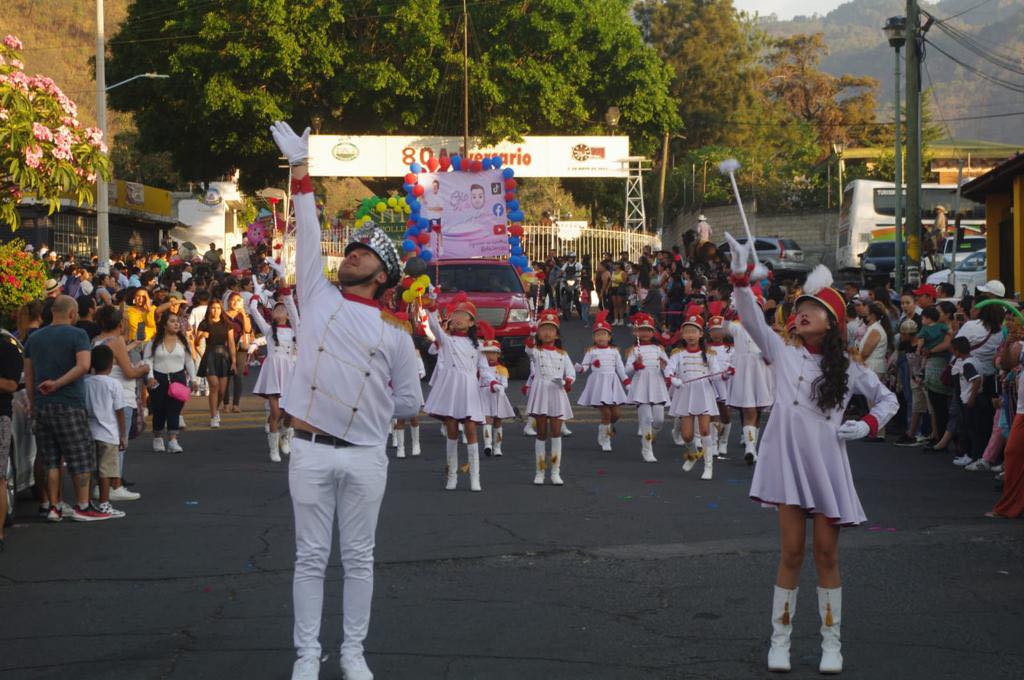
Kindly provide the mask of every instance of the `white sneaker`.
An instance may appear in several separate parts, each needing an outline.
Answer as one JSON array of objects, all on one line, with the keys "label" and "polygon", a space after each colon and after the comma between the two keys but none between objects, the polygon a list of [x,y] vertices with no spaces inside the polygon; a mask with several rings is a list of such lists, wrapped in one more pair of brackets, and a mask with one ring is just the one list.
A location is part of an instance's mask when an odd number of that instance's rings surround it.
[{"label": "white sneaker", "polygon": [[211,418],[210,423],[211,428],[220,428],[220,416],[219,414]]},{"label": "white sneaker", "polygon": [[113,507],[108,500],[108,502],[100,503],[96,505],[97,509],[101,512],[108,514],[113,518],[121,518],[125,517],[125,513]]},{"label": "white sneaker", "polygon": [[109,499],[112,501],[116,501],[121,502],[138,500],[141,496],[141,494],[130,490],[126,487],[122,485],[122,487],[112,488],[109,493]]},{"label": "white sneaker", "polygon": [[319,676],[320,662],[318,658],[314,656],[307,656],[298,658],[293,666],[291,680],[318,680]]},{"label": "white sneaker", "polygon": [[990,469],[991,472],[999,473],[1003,473],[1004,469],[1003,463],[998,465],[994,466],[993,465]]},{"label": "white sneaker", "polygon": [[989,471],[992,469],[988,462],[983,459],[979,459],[967,465],[963,468],[968,471]]},{"label": "white sneaker", "polygon": [[159,437],[154,437],[152,444],[152,448],[154,452],[164,452],[166,451],[164,439]]},{"label": "white sneaker", "polygon": [[169,439],[166,443],[166,451],[172,453],[181,453],[183,450],[179,443],[177,439]]},{"label": "white sneaker", "polygon": [[187,425],[184,417],[183,416],[179,416],[179,429],[183,430],[187,429]]},{"label": "white sneaker", "polygon": [[340,664],[344,680],[373,680],[373,675],[361,654],[357,657],[349,657],[351,658],[342,657]]},{"label": "white sneaker", "polygon": [[60,512],[63,517],[69,517],[73,514],[73,509],[71,505],[61,500],[58,506]]},{"label": "white sneaker", "polygon": [[953,464],[960,467],[964,467],[975,461],[968,454],[964,454],[959,457],[953,460]]}]

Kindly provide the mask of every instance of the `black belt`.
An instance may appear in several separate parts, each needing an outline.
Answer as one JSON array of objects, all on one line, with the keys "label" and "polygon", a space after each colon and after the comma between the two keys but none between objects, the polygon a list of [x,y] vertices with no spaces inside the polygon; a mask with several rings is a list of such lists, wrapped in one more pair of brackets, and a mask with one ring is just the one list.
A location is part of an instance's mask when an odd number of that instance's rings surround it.
[{"label": "black belt", "polygon": [[330,435],[314,433],[296,428],[294,435],[299,438],[315,444],[322,444],[332,446],[336,448],[348,447],[352,447],[357,445],[343,439]]}]

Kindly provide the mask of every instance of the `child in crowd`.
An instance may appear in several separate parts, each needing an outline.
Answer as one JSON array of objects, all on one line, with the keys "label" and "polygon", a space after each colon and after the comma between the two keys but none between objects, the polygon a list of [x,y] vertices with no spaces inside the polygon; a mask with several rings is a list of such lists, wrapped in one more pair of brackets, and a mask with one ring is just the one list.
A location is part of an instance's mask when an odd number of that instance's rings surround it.
[{"label": "child in crowd", "polygon": [[483,342],[481,349],[493,374],[492,379],[488,381],[482,380],[480,386],[480,394],[484,405],[485,423],[483,427],[485,456],[502,457],[503,430],[502,425],[503,420],[515,417],[515,412],[506,394],[509,373],[506,367],[500,363],[501,353],[500,343],[495,339],[495,331],[488,323],[480,321],[478,325]]},{"label": "child in crowd", "polygon": [[[528,395],[526,410],[536,421],[535,457],[536,465],[534,484],[543,485],[545,481],[545,471],[549,466],[551,483],[559,486],[564,483],[560,474],[562,461],[561,424],[573,417],[568,395],[576,376],[572,361],[561,345],[559,312],[550,308],[540,313],[535,337],[527,339],[527,354],[530,360],[533,379]],[[547,464],[546,439],[551,440],[550,465]]]},{"label": "child in crowd", "polygon": [[112,350],[107,345],[98,345],[91,350],[91,367],[93,372],[85,377],[86,397],[89,425],[95,448],[99,483],[99,496],[97,510],[114,518],[123,518],[125,513],[114,508],[109,500],[112,481],[120,480],[119,451],[126,446],[127,434],[124,409],[127,405],[121,384],[110,375],[114,359]]},{"label": "child in crowd", "polygon": [[958,378],[958,397],[961,402],[961,442],[959,448],[961,455],[954,460],[954,464],[963,467],[968,465],[981,458],[987,445],[988,437],[982,436],[983,430],[980,417],[990,417],[987,411],[979,407],[979,400],[986,398],[982,393],[983,376],[978,360],[972,356],[970,340],[962,335],[952,339],[951,346],[954,358],[951,367],[951,374]]},{"label": "child in crowd", "polygon": [[904,436],[895,442],[895,446],[916,446],[927,439],[919,435],[922,417],[928,413],[928,401],[924,386],[924,359],[919,353],[912,350],[919,329],[917,323],[912,319],[905,319],[899,327],[901,337],[900,344],[904,349],[911,397],[909,406],[910,412],[910,419],[909,426]]},{"label": "child in crowd", "polygon": [[662,372],[668,363],[668,357],[663,348],[654,338],[656,326],[652,317],[644,313],[639,313],[630,318],[637,343],[629,350],[624,361],[628,384],[627,403],[636,405],[641,439],[641,454],[644,462],[656,462],[653,451],[653,442],[664,423],[664,407],[669,398],[667,387]]},{"label": "child in crowd", "polygon": [[[392,444],[396,449],[396,457],[404,459],[406,455],[405,450],[405,433],[406,419],[396,419],[393,424],[392,437]],[[411,453],[413,457],[421,455],[420,434],[420,418],[416,416],[408,420],[410,433]],[[416,349],[416,358],[419,377],[422,381],[426,374],[425,366],[420,353]]]},{"label": "child in crowd", "polygon": [[596,313],[592,334],[595,345],[588,349],[580,363],[575,366],[576,373],[582,373],[588,370],[592,372],[577,402],[581,406],[590,406],[598,408],[601,418],[598,433],[598,442],[603,451],[611,451],[615,424],[619,419],[619,405],[626,403],[626,395],[621,383],[627,378],[621,355],[611,343],[612,337],[612,326],[607,320],[609,310],[603,310]]},{"label": "child in crowd", "polygon": [[260,307],[260,295],[254,295],[250,301],[251,317],[256,323],[267,344],[267,356],[261,367],[253,392],[267,400],[269,406],[267,439],[270,459],[274,462],[281,462],[280,453],[290,454],[290,428],[284,427],[283,413],[280,407],[280,399],[294,370],[297,349],[296,330],[292,321],[293,315],[298,326],[298,312],[291,300],[290,288],[282,288],[279,292],[280,298],[271,309],[269,324],[265,319]]},{"label": "child in crowd", "polygon": [[[708,321],[708,350],[714,352],[720,370],[732,370],[732,345],[726,341],[727,337],[725,330],[726,321],[721,314],[724,308],[723,303],[717,300],[709,303],[708,310],[711,315]],[[718,416],[714,426],[717,430],[718,438],[716,449],[718,459],[723,460],[727,458],[728,441],[731,429],[731,414],[727,403],[729,394],[729,380],[730,374],[725,373],[710,380],[715,393]]]}]

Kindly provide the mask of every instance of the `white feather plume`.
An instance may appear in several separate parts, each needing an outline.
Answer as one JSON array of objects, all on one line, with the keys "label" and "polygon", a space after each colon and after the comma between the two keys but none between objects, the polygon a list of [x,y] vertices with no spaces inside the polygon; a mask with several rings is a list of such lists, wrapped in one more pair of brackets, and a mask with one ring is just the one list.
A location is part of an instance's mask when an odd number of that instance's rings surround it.
[{"label": "white feather plume", "polygon": [[808,275],[803,286],[803,293],[810,295],[816,295],[825,288],[832,286],[833,280],[832,272],[824,265],[818,264]]},{"label": "white feather plume", "polygon": [[718,166],[720,173],[725,174],[734,173],[741,167],[739,161],[735,159],[727,159],[721,162],[720,162]]}]

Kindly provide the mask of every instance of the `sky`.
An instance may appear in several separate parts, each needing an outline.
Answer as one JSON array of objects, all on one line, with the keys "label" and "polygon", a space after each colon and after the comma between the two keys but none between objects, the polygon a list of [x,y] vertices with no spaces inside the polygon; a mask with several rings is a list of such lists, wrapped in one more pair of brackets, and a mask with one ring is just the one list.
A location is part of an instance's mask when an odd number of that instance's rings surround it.
[{"label": "sky", "polygon": [[734,4],[737,8],[751,12],[756,11],[762,15],[777,14],[780,19],[789,19],[796,15],[810,15],[816,13],[823,15],[849,0],[734,0]]}]

